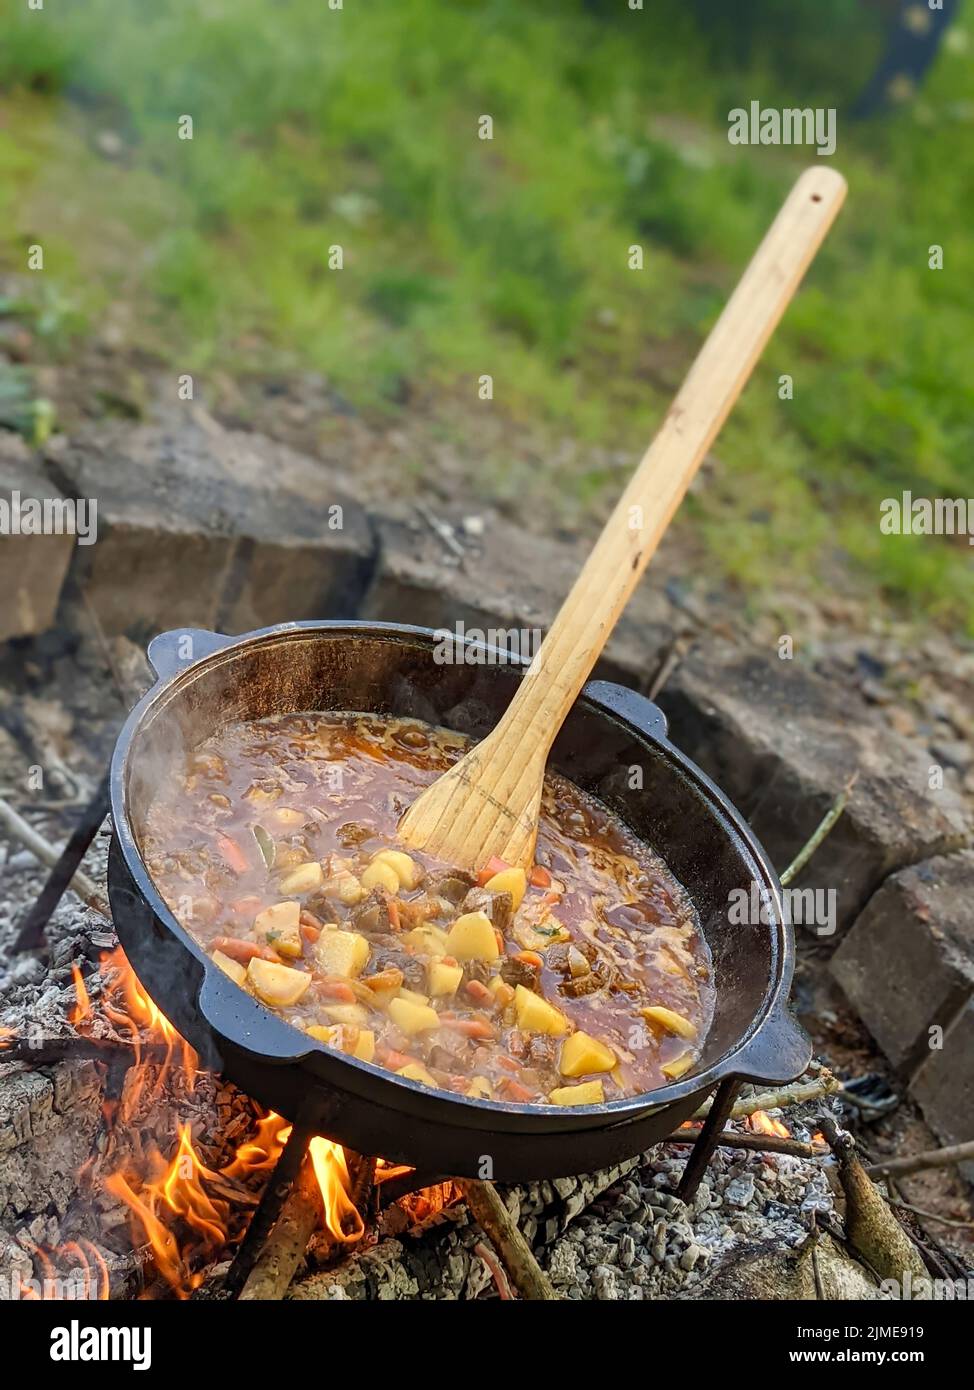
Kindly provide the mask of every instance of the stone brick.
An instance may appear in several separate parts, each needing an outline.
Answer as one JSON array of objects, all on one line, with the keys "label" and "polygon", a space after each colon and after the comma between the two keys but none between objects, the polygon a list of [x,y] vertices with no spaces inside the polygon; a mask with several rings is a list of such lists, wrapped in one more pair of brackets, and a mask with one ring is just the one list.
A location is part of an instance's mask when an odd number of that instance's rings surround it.
[{"label": "stone brick", "polygon": [[[379,552],[373,576],[363,604],[362,617],[454,630],[458,621],[467,629],[546,629],[584,564],[585,547],[529,534],[499,517],[486,517],[483,537],[464,539],[465,554],[462,564],[430,527],[402,514],[377,521]],[[634,593],[596,669],[597,676],[645,689],[680,623],[666,597],[653,587],[651,573]]]},{"label": "stone brick", "polygon": [[[974,1141],[974,1000],[968,1002],[945,1035],[942,1050],[931,1050],[910,1084],[910,1094],[919,1104],[929,1125],[945,1145]],[[968,1180],[974,1182],[974,1161],[961,1166]]]},{"label": "stone brick", "polygon": [[258,435],[224,430],[200,415],[168,426],[101,425],[46,454],[49,473],[74,495],[99,498],[99,540],[72,568],[72,580],[83,587],[107,633],[143,636],[168,627],[195,625],[235,632],[280,621],[351,613],[366,581],[371,560],[372,533],[364,513],[341,482],[316,462]]},{"label": "stone brick", "polygon": [[790,864],[854,772],[859,776],[845,812],[801,876],[799,887],[837,891],[837,934],[845,931],[882,881],[898,869],[969,844],[972,831],[963,802],[953,790],[928,790],[929,753],[873,721],[864,706],[851,702],[847,693],[791,661],[782,661],[774,654],[748,652],[724,642],[712,642],[695,650],[677,670],[658,699],[669,716],[672,740],[707,771],[747,818],[779,871]]},{"label": "stone brick", "polygon": [[[60,594],[76,542],[73,535],[24,535],[2,534],[0,538],[0,642],[13,637],[37,635],[53,625]],[[0,497],[8,506],[15,491],[24,500],[61,499],[62,495],[34,462],[20,437],[0,430]]]},{"label": "stone brick", "polygon": [[[933,1025],[948,1029],[974,995],[974,854],[968,851],[914,865],[890,877],[877,890],[832,957],[830,970],[891,1063],[908,1077],[930,1057],[929,1030]],[[974,1079],[974,1048],[966,1063]],[[954,1055],[954,1062],[960,1069],[961,1059]]]}]

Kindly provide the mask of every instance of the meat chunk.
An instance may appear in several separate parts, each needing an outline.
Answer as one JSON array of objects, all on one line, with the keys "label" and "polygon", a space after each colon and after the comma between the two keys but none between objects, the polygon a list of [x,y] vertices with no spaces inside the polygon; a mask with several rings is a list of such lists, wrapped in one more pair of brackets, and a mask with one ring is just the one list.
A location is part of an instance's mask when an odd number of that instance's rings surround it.
[{"label": "meat chunk", "polygon": [[554,1070],[560,1046],[561,1040],[549,1035],[536,1034],[531,1036],[527,1046],[525,1062],[543,1073]]},{"label": "meat chunk", "polygon": [[445,899],[454,906],[459,905],[467,893],[476,884],[474,877],[465,871],[457,869],[440,878],[433,886],[432,891],[440,897]]},{"label": "meat chunk", "polygon": [[421,992],[425,989],[426,977],[426,968],[421,960],[402,949],[395,937],[371,937],[372,951],[369,970],[373,973],[393,968],[402,972],[404,983],[407,988]]},{"label": "meat chunk", "polygon": [[377,933],[388,932],[390,924],[388,905],[389,894],[383,888],[374,888],[365,899],[355,907],[350,916],[350,922],[355,931],[370,937]]},{"label": "meat chunk", "polygon": [[570,998],[579,998],[605,988],[610,982],[613,973],[609,965],[590,941],[572,941],[552,946],[546,954],[546,964],[563,977],[558,987],[560,993]]},{"label": "meat chunk", "polygon": [[503,933],[508,932],[513,916],[513,897],[508,891],[493,893],[484,888],[475,887],[466,894],[461,909],[463,913],[483,911],[495,927]]},{"label": "meat chunk", "polygon": [[500,971],[501,978],[508,984],[514,987],[521,985],[537,993],[541,993],[540,978],[541,972],[539,967],[516,957],[506,957],[501,964]]},{"label": "meat chunk", "polygon": [[463,983],[474,981],[485,984],[489,979],[492,972],[490,963],[483,960],[477,959],[463,962]]}]

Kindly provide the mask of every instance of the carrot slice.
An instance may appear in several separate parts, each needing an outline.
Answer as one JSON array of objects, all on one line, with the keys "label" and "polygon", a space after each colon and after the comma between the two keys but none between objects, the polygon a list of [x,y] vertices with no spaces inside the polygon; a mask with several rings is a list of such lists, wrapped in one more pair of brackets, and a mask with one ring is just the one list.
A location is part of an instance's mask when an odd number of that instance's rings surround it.
[{"label": "carrot slice", "polygon": [[418,1059],[408,1054],[404,1054],[381,1043],[376,1044],[376,1057],[382,1064],[391,1070],[397,1071],[409,1065],[418,1064]]},{"label": "carrot slice", "polygon": [[536,952],[529,950],[523,950],[515,955],[514,959],[520,962],[533,967],[541,968],[544,964],[543,958]]},{"label": "carrot slice", "polygon": [[465,993],[473,1000],[478,1003],[490,1003],[494,1000],[491,992],[482,982],[475,980],[469,980],[465,987]]},{"label": "carrot slice", "polygon": [[548,888],[552,882],[552,877],[549,871],[541,865],[536,864],[532,869],[529,879],[530,884],[535,887]]},{"label": "carrot slice", "polygon": [[513,1102],[526,1103],[534,1100],[534,1093],[512,1078],[502,1078],[497,1085],[497,1090],[502,1093],[503,1097]]},{"label": "carrot slice", "polygon": [[398,899],[391,897],[387,900],[387,911],[390,924],[394,932],[401,930],[400,909]]},{"label": "carrot slice", "polygon": [[216,937],[210,944],[213,950],[217,950],[228,957],[242,964],[248,964],[251,959],[260,959],[275,963],[281,963],[279,955],[268,946],[254,942],[230,937]]},{"label": "carrot slice", "polygon": [[477,875],[477,881],[480,886],[484,886],[490,878],[494,877],[498,873],[511,867],[510,865],[497,856],[492,856],[484,868],[479,871]]},{"label": "carrot slice", "polygon": [[235,872],[239,874],[246,872],[249,867],[248,861],[240,845],[230,837],[222,833],[217,834],[217,843],[222,854],[229,867]]},{"label": "carrot slice", "polygon": [[467,1037],[484,1040],[493,1040],[496,1035],[494,1028],[486,1021],[475,1019],[470,1020],[454,1019],[444,1019],[441,1014],[441,1021],[444,1026]]},{"label": "carrot slice", "polygon": [[315,981],[314,991],[317,996],[344,1003],[354,1003],[356,999],[356,994],[350,985],[344,981],[329,979],[319,979]]}]

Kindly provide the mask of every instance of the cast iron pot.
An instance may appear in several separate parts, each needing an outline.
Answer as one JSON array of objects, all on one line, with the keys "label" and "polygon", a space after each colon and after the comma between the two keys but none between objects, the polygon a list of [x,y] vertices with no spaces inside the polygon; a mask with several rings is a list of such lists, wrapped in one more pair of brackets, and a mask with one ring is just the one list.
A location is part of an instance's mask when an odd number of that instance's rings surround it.
[{"label": "cast iron pot", "polygon": [[[715,785],[668,741],[663,713],[632,690],[599,681],[588,683],[553,746],[551,765],[618,813],[641,838],[659,852],[693,898],[713,957],[717,998],[715,1021],[694,1069],[680,1080],[650,1093],[597,1106],[562,1108],[480,1101],[437,1091],[314,1043],[233,984],[180,925],[157,892],[140,853],[140,829],[160,773],[182,765],[185,752],[226,723],[280,713],[336,709],[412,716],[482,738],[506,706],[522,673],[505,654],[469,646],[464,664],[440,664],[435,658],[436,634],[424,628],[359,622],[304,622],[273,627],[234,638],[198,630],[166,633],[151,641],[148,655],[159,680],[133,710],[119,738],[110,771],[114,833],[109,860],[109,894],[118,936],[139,978],[156,1003],[199,1053],[202,1065],[221,1071],[263,1105],[353,1149],[440,1173],[517,1180],[587,1172],[642,1151],[685,1121],[719,1082],[732,1075],[758,1082],[786,1082],[801,1074],[810,1059],[810,1044],[786,1010],[795,943],[783,914],[778,878],[748,827]],[[757,883],[766,920],[737,926],[728,921],[729,894]],[[631,788],[633,767],[642,769],[642,789]]]}]

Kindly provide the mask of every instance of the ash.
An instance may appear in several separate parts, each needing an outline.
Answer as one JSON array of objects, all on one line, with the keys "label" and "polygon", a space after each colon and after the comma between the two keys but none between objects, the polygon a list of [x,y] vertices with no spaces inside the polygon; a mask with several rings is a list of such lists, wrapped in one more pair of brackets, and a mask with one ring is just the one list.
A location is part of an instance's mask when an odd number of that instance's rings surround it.
[{"label": "ash", "polygon": [[832,1198],[821,1165],[788,1156],[766,1155],[717,1149],[692,1203],[685,1204],[671,1192],[682,1174],[685,1158],[668,1156],[665,1148],[599,1198],[548,1250],[545,1262],[554,1288],[565,1297],[575,1299],[616,1300],[667,1299],[694,1294],[716,1264],[722,1263],[737,1247],[771,1243],[778,1249],[799,1248],[808,1237],[813,1211],[817,1216],[833,1212]]}]

